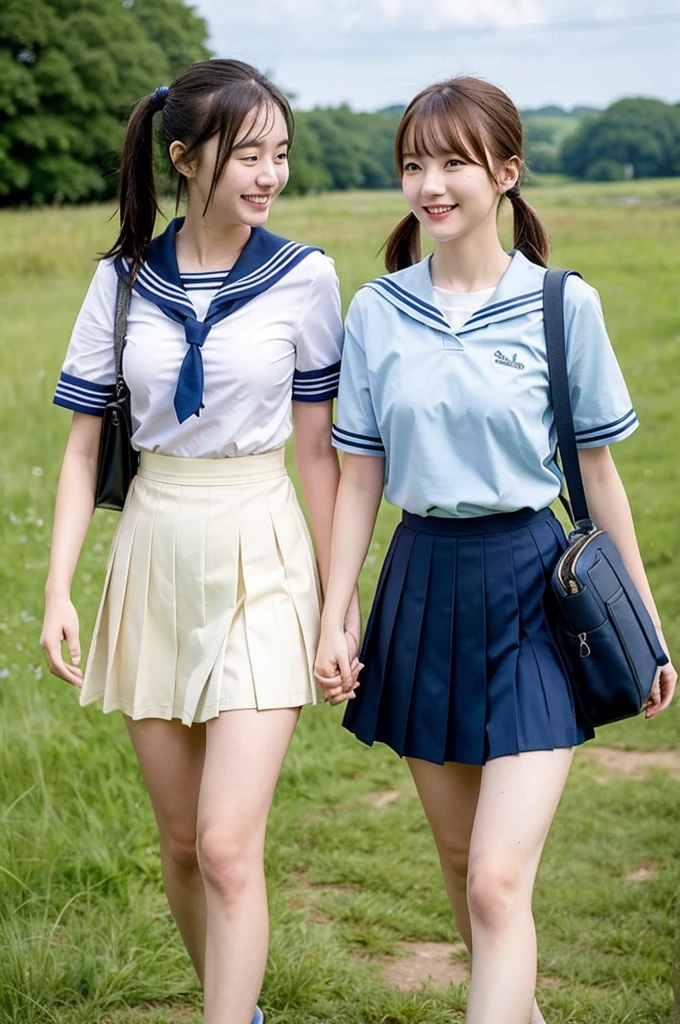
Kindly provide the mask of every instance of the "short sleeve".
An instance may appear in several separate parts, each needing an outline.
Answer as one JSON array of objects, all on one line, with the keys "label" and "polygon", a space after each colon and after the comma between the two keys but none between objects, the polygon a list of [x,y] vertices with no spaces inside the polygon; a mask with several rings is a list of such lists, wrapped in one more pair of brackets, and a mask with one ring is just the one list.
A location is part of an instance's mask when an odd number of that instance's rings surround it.
[{"label": "short sleeve", "polygon": [[115,361],[113,343],[117,277],[112,261],[107,260],[99,263],[74,326],[53,400],[56,405],[78,412],[94,415],[102,415],[108,399],[114,392],[115,378]]},{"label": "short sleeve", "polygon": [[576,441],[579,448],[603,446],[622,440],[632,434],[639,424],[620,368],[607,332],[598,293],[581,279],[571,275],[565,285],[565,320],[567,365]]},{"label": "short sleeve", "polygon": [[321,254],[316,254],[306,259],[318,261],[318,269],[305,297],[296,343],[296,356],[292,395],[293,401],[318,402],[331,400],[337,396],[343,335],[339,283],[332,259]]},{"label": "short sleeve", "polygon": [[337,409],[337,421],[332,430],[332,442],[335,447],[349,453],[385,457],[385,449],[378,427],[371,397],[367,362],[364,346],[362,318],[356,297],[350,305],[345,325],[345,337],[342,358]]}]

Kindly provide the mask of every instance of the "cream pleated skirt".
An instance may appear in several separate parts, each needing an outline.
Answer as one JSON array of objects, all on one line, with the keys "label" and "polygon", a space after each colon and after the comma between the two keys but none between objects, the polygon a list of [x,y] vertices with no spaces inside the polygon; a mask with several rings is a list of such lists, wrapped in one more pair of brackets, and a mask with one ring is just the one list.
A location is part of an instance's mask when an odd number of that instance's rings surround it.
[{"label": "cream pleated skirt", "polygon": [[119,710],[134,718],[181,719],[185,725],[205,721],[226,710],[295,707],[317,701],[312,667],[319,630],[320,593],[315,559],[307,527],[285,467],[283,448],[260,455],[220,459],[173,458],[142,451],[138,476],[134,480],[112,544],[104,589],[90,648],[80,700],[83,705],[102,699],[104,712]]}]

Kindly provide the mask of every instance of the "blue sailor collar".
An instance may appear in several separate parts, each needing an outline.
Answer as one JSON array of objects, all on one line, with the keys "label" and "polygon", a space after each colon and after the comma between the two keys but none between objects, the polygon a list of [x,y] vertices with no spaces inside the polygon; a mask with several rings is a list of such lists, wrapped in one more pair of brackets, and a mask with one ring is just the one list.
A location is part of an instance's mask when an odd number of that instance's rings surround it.
[{"label": "blue sailor collar", "polygon": [[[134,292],[157,306],[169,318],[184,325],[188,348],[180,370],[174,401],[175,410],[180,423],[193,415],[198,416],[203,405],[204,374],[201,350],[212,326],[239,309],[252,299],[277,283],[304,258],[314,251],[323,251],[315,247],[303,245],[274,234],[261,227],[252,228],[249,238],[224,283],[213,298],[204,320],[198,320],[192,303],[182,285],[176,257],[175,239],[184,222],[184,218],[175,218],[164,231],[150,243],[146,260],[138,272],[133,288]],[[115,269],[119,276],[128,277],[129,265],[119,256],[115,261]]]},{"label": "blue sailor collar", "polygon": [[459,336],[501,321],[510,319],[543,308],[542,287],[545,268],[532,263],[520,251],[513,251],[511,262],[498,285],[486,303],[472,314],[466,322],[454,332],[437,304],[431,279],[429,255],[415,265],[377,279],[364,286],[371,289],[408,316],[455,339]]}]

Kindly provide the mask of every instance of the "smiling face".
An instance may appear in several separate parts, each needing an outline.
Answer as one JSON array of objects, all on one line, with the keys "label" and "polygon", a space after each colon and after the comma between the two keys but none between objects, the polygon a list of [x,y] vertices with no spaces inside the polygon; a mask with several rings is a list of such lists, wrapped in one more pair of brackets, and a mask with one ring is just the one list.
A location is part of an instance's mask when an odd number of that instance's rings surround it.
[{"label": "smiling face", "polygon": [[187,178],[189,207],[201,207],[208,219],[222,228],[232,225],[258,226],[266,222],[273,200],[283,190],[288,179],[288,129],[283,113],[275,104],[252,110],[245,118],[236,136],[233,147],[211,197],[215,167],[219,159],[220,138],[218,134],[211,136],[203,146],[199,158],[187,165],[182,163],[182,152],[171,153],[176,166]]},{"label": "smiling face", "polygon": [[407,152],[404,156],[402,186],[405,197],[412,211],[431,237],[438,242],[455,240],[491,225],[495,227],[497,210],[501,194],[514,183],[512,171],[507,179],[505,170],[495,181],[484,166],[470,161],[460,153],[448,152],[432,155]]},{"label": "smiling face", "polygon": [[521,122],[513,103],[501,91],[479,80],[460,78],[432,86],[420,93],[408,106],[398,130],[395,146],[395,160],[405,197],[413,213],[436,242],[452,241],[485,229],[496,231],[496,217],[501,196],[517,182],[522,168]]}]

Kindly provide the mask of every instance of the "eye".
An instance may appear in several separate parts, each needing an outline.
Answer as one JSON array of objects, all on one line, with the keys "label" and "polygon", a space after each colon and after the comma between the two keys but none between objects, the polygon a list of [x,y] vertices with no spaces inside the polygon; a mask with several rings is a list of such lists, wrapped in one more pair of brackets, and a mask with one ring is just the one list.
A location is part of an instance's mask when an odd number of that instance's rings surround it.
[{"label": "eye", "polygon": [[242,157],[243,162],[256,162],[258,158],[259,157],[255,154],[251,154]]},{"label": "eye", "polygon": [[447,161],[446,166],[449,167],[457,167],[464,166],[464,161],[457,158],[452,158]]},{"label": "eye", "polygon": [[419,165],[412,161],[407,162],[403,168],[405,172],[410,172],[417,171],[420,169]]},{"label": "eye", "polygon": [[278,153],[276,159],[281,161],[283,162],[287,160],[288,158],[288,154],[287,152]]}]

